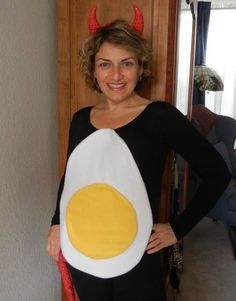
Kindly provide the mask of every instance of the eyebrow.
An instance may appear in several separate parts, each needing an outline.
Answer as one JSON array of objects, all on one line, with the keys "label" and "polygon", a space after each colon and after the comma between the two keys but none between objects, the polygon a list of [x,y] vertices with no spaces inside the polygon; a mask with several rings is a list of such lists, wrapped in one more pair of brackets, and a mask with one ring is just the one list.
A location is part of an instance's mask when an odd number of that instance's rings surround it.
[{"label": "eyebrow", "polygon": [[[100,60],[108,62],[112,61],[111,60],[103,58],[100,58],[96,59],[96,62]],[[133,57],[127,57],[129,58],[122,59],[121,62],[132,59],[135,60],[135,58]]]}]

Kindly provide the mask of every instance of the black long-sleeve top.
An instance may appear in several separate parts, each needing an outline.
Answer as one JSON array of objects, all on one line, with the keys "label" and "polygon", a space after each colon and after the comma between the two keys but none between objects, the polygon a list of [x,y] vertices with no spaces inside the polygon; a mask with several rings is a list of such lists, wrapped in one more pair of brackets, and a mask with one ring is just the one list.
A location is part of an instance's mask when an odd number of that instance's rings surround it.
[{"label": "black long-sleeve top", "polygon": [[[157,101],[149,104],[139,116],[127,124],[114,130],[125,142],[129,148],[138,167],[146,187],[152,212],[154,224],[157,222],[163,173],[167,155],[170,149],[180,154],[192,167],[202,180],[197,191],[185,210],[170,223],[178,240],[186,234],[209,212],[225,189],[230,179],[230,174],[223,159],[210,143],[195,129],[185,116],[174,107],[166,102]],[[70,128],[69,135],[68,158],[77,145],[88,136],[97,130],[90,122],[90,112],[93,107],[87,107],[76,112],[73,117]],[[64,180],[64,175],[59,185],[57,204],[55,213],[52,219],[52,225],[60,223],[60,198],[63,190]]]}]

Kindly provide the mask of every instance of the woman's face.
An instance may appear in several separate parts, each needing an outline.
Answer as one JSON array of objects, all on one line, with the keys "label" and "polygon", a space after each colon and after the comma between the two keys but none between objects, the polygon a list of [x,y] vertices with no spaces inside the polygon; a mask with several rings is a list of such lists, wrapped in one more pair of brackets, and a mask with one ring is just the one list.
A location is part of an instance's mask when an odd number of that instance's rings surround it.
[{"label": "woman's face", "polygon": [[95,71],[94,75],[101,90],[108,100],[114,102],[120,102],[127,99],[132,96],[133,92],[135,88],[139,77],[142,73],[142,69],[139,65],[137,56],[132,52],[111,43],[106,42],[103,43],[95,57]]}]

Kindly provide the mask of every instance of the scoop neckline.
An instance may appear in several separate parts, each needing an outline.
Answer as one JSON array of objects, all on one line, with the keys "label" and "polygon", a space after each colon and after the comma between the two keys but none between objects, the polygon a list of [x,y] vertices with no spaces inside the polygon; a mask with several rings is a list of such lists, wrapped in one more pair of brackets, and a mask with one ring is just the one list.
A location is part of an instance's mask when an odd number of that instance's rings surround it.
[{"label": "scoop neckline", "polygon": [[105,127],[99,128],[94,125],[91,121],[91,111],[94,106],[89,107],[88,118],[90,126],[96,130],[109,129],[111,129],[115,131],[121,129],[130,125],[134,123],[143,116],[148,109],[151,105],[151,104],[155,103],[155,101],[151,101],[151,102],[147,104],[143,110],[134,118],[130,121],[126,123],[125,124],[115,128]]}]

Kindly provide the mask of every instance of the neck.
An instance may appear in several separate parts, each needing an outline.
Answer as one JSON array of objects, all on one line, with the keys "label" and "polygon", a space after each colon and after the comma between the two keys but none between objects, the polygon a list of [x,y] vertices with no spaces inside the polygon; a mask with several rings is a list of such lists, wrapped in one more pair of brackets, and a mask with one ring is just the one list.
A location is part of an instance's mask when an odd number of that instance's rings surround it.
[{"label": "neck", "polygon": [[102,103],[100,107],[108,111],[122,110],[123,109],[136,106],[142,104],[145,99],[135,93],[133,93],[133,95],[127,99],[126,99],[119,101],[114,101],[107,99]]}]

